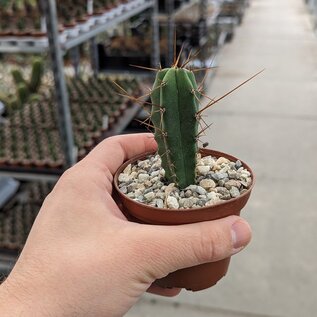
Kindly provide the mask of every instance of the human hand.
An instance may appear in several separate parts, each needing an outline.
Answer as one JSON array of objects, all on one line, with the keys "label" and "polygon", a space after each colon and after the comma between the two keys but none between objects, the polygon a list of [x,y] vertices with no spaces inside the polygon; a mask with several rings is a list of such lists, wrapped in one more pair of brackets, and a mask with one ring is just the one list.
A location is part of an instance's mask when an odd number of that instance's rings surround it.
[{"label": "human hand", "polygon": [[140,134],[136,135],[118,136],[107,139],[100,144],[84,159],[64,173],[52,191],[45,200],[18,261],[10,275],[0,288],[0,298],[1,316],[54,316],[63,317],[100,316],[115,317],[124,315],[137,301],[145,291],[167,296],[178,295],[180,289],[162,289],[152,284],[155,279],[159,279],[178,269],[223,259],[241,250],[251,240],[251,231],[247,223],[239,217],[233,216],[220,220],[180,226],[163,226],[145,225],[128,222],[114,201],[111,196],[113,176],[116,171],[125,160],[142,153],[156,150],[156,144],[152,134]]}]

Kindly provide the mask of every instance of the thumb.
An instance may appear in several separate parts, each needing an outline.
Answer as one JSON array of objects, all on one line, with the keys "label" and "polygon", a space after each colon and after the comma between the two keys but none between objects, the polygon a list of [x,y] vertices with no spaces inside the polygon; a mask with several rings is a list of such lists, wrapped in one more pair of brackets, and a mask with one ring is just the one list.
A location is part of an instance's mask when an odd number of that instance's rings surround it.
[{"label": "thumb", "polygon": [[[251,229],[247,222],[241,218],[236,216],[232,216],[222,219],[186,225],[172,226],[146,226],[147,235],[146,233],[147,244],[151,247],[148,249],[149,255],[147,264],[149,264],[150,274],[156,278],[160,278],[165,276],[170,273],[179,269],[193,266],[209,262],[214,262],[228,257],[242,250],[248,244],[251,239]],[[153,250],[155,247],[155,254],[153,257]]]}]

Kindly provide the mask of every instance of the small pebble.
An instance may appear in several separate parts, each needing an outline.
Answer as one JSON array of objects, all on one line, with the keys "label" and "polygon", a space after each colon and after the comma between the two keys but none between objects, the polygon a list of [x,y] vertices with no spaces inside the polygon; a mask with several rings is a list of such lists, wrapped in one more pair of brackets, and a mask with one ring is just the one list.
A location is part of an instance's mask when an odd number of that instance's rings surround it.
[{"label": "small pebble", "polygon": [[129,175],[124,173],[121,173],[118,178],[118,181],[121,182],[128,182],[130,179]]},{"label": "small pebble", "polygon": [[128,190],[126,186],[124,186],[120,188],[120,190],[123,194],[127,194]]},{"label": "small pebble", "polygon": [[237,172],[234,170],[228,170],[228,172],[227,172],[230,179],[236,179],[237,177]]},{"label": "small pebble", "polygon": [[215,160],[210,156],[205,156],[207,157],[203,157],[201,160],[204,164],[205,165],[210,167],[211,169],[215,163]]},{"label": "small pebble", "polygon": [[183,207],[188,208],[190,208],[194,205],[195,201],[193,198],[186,198],[188,199],[184,199],[183,206]]},{"label": "small pebble", "polygon": [[158,170],[156,171],[151,172],[151,177],[154,177],[159,175],[160,173],[160,171]]},{"label": "small pebble", "polygon": [[230,194],[232,198],[236,198],[236,197],[240,196],[240,192],[238,188],[236,187],[231,187],[230,192]]},{"label": "small pebble", "polygon": [[241,183],[239,181],[235,180],[230,180],[226,182],[225,183],[224,185],[229,191],[231,188],[232,187],[240,188],[241,187]]},{"label": "small pebble", "polygon": [[197,186],[196,188],[196,192],[200,195],[205,195],[206,194],[206,190],[202,187],[201,186]]},{"label": "small pebble", "polygon": [[236,169],[238,169],[242,167],[242,164],[240,160],[237,160],[235,164]]},{"label": "small pebble", "polygon": [[150,178],[150,176],[148,174],[142,173],[138,175],[138,179],[140,182],[144,182]]},{"label": "small pebble", "polygon": [[219,193],[221,195],[228,195],[229,193],[228,189],[224,187],[216,187],[217,193]]},{"label": "small pebble", "polygon": [[127,165],[123,171],[124,174],[129,174],[127,175],[131,174],[132,167],[130,163],[129,165]]},{"label": "small pebble", "polygon": [[148,201],[152,201],[155,197],[155,195],[153,191],[151,191],[149,192],[144,194],[144,198]]},{"label": "small pebble", "polygon": [[202,180],[201,180],[199,184],[201,184],[199,185],[205,189],[214,188],[216,187],[216,183],[211,179],[204,179]]},{"label": "small pebble", "polygon": [[164,208],[164,203],[162,199],[155,199],[155,203],[158,208]]},{"label": "small pebble", "polygon": [[228,164],[230,162],[227,158],[221,157],[220,157],[216,160],[216,164],[219,165],[224,164]]},{"label": "small pebble", "polygon": [[205,175],[203,176],[208,175],[206,174],[210,171],[210,167],[208,166],[197,166],[197,170],[200,175]]},{"label": "small pebble", "polygon": [[167,199],[167,206],[172,209],[177,209],[179,208],[179,204],[176,198],[172,196],[168,196]]},{"label": "small pebble", "polygon": [[220,200],[219,198],[219,194],[218,194],[215,192],[209,192],[211,193],[207,193],[207,199],[210,201],[216,202]]},{"label": "small pebble", "polygon": [[199,199],[201,200],[198,200],[197,205],[199,205],[201,207],[205,206],[206,202],[207,201],[203,199]]},{"label": "small pebble", "polygon": [[224,172],[220,172],[216,173],[218,179],[220,180],[226,178],[228,178],[228,173]]}]

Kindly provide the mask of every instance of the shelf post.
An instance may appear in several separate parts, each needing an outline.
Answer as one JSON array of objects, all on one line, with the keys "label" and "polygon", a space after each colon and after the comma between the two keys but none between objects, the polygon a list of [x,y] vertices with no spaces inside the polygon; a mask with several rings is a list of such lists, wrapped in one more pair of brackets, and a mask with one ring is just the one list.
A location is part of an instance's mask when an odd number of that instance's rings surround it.
[{"label": "shelf post", "polygon": [[76,163],[76,150],[74,143],[72,125],[69,101],[64,73],[64,69],[61,46],[60,46],[58,30],[58,23],[55,0],[41,0],[43,11],[46,18],[48,39],[49,41],[49,50],[51,57],[52,66],[55,83],[55,93],[57,101],[57,106],[58,122],[62,144],[64,150],[67,167],[71,166]]},{"label": "shelf post", "polygon": [[167,10],[167,43],[168,49],[166,61],[166,67],[170,67],[173,63],[174,55],[174,44],[176,48],[176,43],[173,42],[176,41],[176,36],[174,39],[175,29],[174,8],[174,0],[165,0],[165,6]]},{"label": "shelf post", "polygon": [[158,13],[158,2],[157,0],[153,0],[153,6],[151,19],[152,27],[152,46],[151,63],[153,68],[157,68],[159,66],[160,62],[160,51],[159,38],[160,40],[159,33]]},{"label": "shelf post", "polygon": [[90,49],[91,61],[91,65],[93,72],[94,76],[98,76],[97,75],[99,71],[99,56],[98,47],[96,41],[96,37],[94,37],[90,39]]},{"label": "shelf post", "polygon": [[76,78],[77,77],[79,77],[80,71],[79,64],[80,66],[80,55],[79,46],[76,46],[71,49],[70,50],[70,54]]}]

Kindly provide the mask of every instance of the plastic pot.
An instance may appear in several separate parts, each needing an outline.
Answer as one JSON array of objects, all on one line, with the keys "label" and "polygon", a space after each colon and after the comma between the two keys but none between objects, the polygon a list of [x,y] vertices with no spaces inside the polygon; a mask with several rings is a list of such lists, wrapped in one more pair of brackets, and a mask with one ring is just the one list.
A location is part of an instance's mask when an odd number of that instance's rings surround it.
[{"label": "plastic pot", "polygon": [[[241,196],[210,206],[181,210],[163,209],[146,205],[133,200],[121,192],[118,186],[118,177],[127,165],[145,157],[152,153],[146,153],[133,158],[125,163],[119,168],[114,177],[114,197],[122,209],[124,213],[130,221],[156,225],[179,225],[214,220],[226,217],[232,215],[239,215],[242,209],[246,204],[249,198],[255,182],[254,174],[248,165],[241,161],[243,166],[251,173],[252,183],[250,187]],[[182,269],[171,273],[167,276],[154,282],[159,286],[165,288],[184,288],[188,290],[197,291],[208,288],[216,284],[220,279],[226,275],[229,266],[230,258],[227,258],[220,261],[200,265],[193,267]],[[206,149],[200,149],[202,156],[224,157],[234,162],[238,159],[233,156],[217,151]]]}]

